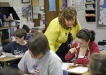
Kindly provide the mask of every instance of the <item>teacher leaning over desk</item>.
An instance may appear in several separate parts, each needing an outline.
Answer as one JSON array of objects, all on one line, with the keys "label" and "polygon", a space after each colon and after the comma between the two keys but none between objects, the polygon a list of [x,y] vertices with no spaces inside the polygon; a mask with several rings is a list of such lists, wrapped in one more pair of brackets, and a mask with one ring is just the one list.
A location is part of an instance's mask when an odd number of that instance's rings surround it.
[{"label": "teacher leaning over desk", "polygon": [[79,31],[81,29],[80,24],[77,18],[77,12],[75,8],[73,7],[69,7],[65,8],[59,16],[51,21],[45,33],[45,35],[46,35],[49,42],[49,45],[52,51],[56,53],[62,60],[64,63],[65,61],[64,57],[67,52],[69,51],[70,47],[70,45],[72,41],[76,36],[76,35]]}]

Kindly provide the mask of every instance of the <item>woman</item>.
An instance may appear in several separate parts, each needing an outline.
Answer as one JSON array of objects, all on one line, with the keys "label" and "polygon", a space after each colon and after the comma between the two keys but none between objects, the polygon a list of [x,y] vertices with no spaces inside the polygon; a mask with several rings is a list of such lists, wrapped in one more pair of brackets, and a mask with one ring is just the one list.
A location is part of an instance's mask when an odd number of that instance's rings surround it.
[{"label": "woman", "polygon": [[90,75],[106,75],[106,55],[104,54],[100,54],[96,53],[96,54],[91,55],[90,59],[90,63],[89,67],[90,71]]},{"label": "woman", "polygon": [[76,37],[76,41],[72,46],[72,47],[69,51],[65,56],[65,60],[67,61],[71,61],[75,64],[82,64],[87,65],[89,62],[89,56],[94,53],[99,53],[99,49],[98,45],[94,42],[95,38],[95,32],[91,30],[90,32],[88,29],[81,29],[76,36],[77,38]]},{"label": "woman", "polygon": [[45,33],[45,35],[46,35],[49,42],[50,49],[54,52],[56,52],[57,55],[61,58],[64,63],[65,61],[64,57],[66,53],[67,53],[70,48],[71,41],[75,38],[77,33],[78,33],[81,28],[78,20],[77,19],[77,13],[75,8],[71,7],[67,7],[59,16],[51,21]]}]

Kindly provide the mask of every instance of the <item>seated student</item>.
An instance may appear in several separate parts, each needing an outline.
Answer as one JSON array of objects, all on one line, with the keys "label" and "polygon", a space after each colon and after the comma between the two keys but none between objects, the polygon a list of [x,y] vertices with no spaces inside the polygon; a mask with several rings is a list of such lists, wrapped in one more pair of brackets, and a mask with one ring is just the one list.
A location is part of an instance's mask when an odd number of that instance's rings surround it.
[{"label": "seated student", "polygon": [[74,63],[73,65],[76,64],[80,64],[87,65],[89,62],[89,58],[91,54],[95,53],[99,53],[100,52],[97,44],[94,42],[95,38],[95,33],[92,29],[91,31],[87,29],[82,29],[77,33],[76,38],[77,36],[76,41],[72,46],[72,47],[69,51],[65,56],[65,60],[70,61]]},{"label": "seated student", "polygon": [[90,71],[90,75],[106,75],[106,55],[104,54],[94,53],[96,54],[92,54],[90,58],[90,63],[89,67]]},{"label": "seated student", "polygon": [[53,52],[50,50],[47,38],[46,37],[43,33],[37,32],[33,33],[32,32],[30,39],[28,41],[28,46],[29,50],[26,52],[21,60],[18,65],[19,68],[21,73],[24,74],[28,74],[43,75],[63,75],[62,68],[62,62],[60,58]]},{"label": "seated student", "polygon": [[7,67],[0,69],[0,75],[21,75],[23,74],[19,73],[19,70],[8,67]]},{"label": "seated student", "polygon": [[[0,52],[3,52],[1,51],[11,53],[14,55],[18,55],[23,54],[28,50],[27,42],[24,40],[27,34],[27,32],[23,29],[18,29],[14,32],[15,40],[15,41],[9,43],[9,44],[2,47],[0,47]],[[14,60],[14,64],[18,64],[19,61],[17,61],[15,62]]]},{"label": "seated student", "polygon": [[28,40],[30,37],[30,32],[31,32],[30,28],[26,25],[24,24],[22,28],[26,30],[27,34],[27,37],[26,35],[25,40]]}]

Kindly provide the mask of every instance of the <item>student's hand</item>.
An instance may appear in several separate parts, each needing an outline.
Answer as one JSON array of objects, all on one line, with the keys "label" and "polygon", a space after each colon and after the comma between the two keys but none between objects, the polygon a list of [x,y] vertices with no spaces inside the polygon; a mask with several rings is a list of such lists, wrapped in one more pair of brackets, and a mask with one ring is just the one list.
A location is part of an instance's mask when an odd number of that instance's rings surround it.
[{"label": "student's hand", "polygon": [[35,73],[36,75],[40,75],[38,68],[37,70],[36,68]]},{"label": "student's hand", "polygon": [[22,74],[25,75],[30,75],[28,74]]},{"label": "student's hand", "polygon": [[74,53],[76,50],[76,48],[71,48],[69,51],[72,53]]},{"label": "student's hand", "polygon": [[71,63],[69,66],[69,67],[74,66],[74,63]]}]

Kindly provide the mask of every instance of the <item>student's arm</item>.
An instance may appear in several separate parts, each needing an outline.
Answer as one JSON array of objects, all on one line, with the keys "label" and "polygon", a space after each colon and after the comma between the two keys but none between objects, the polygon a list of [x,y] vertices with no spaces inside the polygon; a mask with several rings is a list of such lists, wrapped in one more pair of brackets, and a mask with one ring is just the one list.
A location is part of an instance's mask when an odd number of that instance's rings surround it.
[{"label": "student's arm", "polygon": [[89,61],[91,60],[84,58],[79,58],[73,61],[74,64],[81,64],[85,65],[89,64]]},{"label": "student's arm", "polygon": [[4,53],[5,52],[11,52],[11,48],[13,47],[14,42],[12,42],[2,47]]},{"label": "student's arm", "polygon": [[72,47],[69,51],[65,56],[65,60],[68,61],[70,61],[72,58],[73,60],[73,58],[75,55],[76,47],[75,49],[76,45],[76,41],[72,46]]},{"label": "student's arm", "polygon": [[21,73],[24,74],[29,74],[28,71],[26,64],[27,60],[27,54],[28,52],[29,51],[25,52],[24,56],[23,56],[18,65],[18,69],[19,68]]},{"label": "student's arm", "polygon": [[[63,75],[62,68],[62,61],[60,61],[55,59],[50,60],[52,61],[52,62],[49,63],[49,74],[47,75]],[[56,60],[54,61],[51,60]]]},{"label": "student's arm", "polygon": [[[65,60],[68,61],[70,61],[72,58],[73,60],[73,58],[75,54],[75,52],[73,52],[69,51],[65,56]],[[74,50],[72,49],[74,48],[70,49],[70,50]]]},{"label": "student's arm", "polygon": [[100,53],[100,51],[98,45],[94,42],[93,41],[91,48],[91,54],[96,53]]}]

